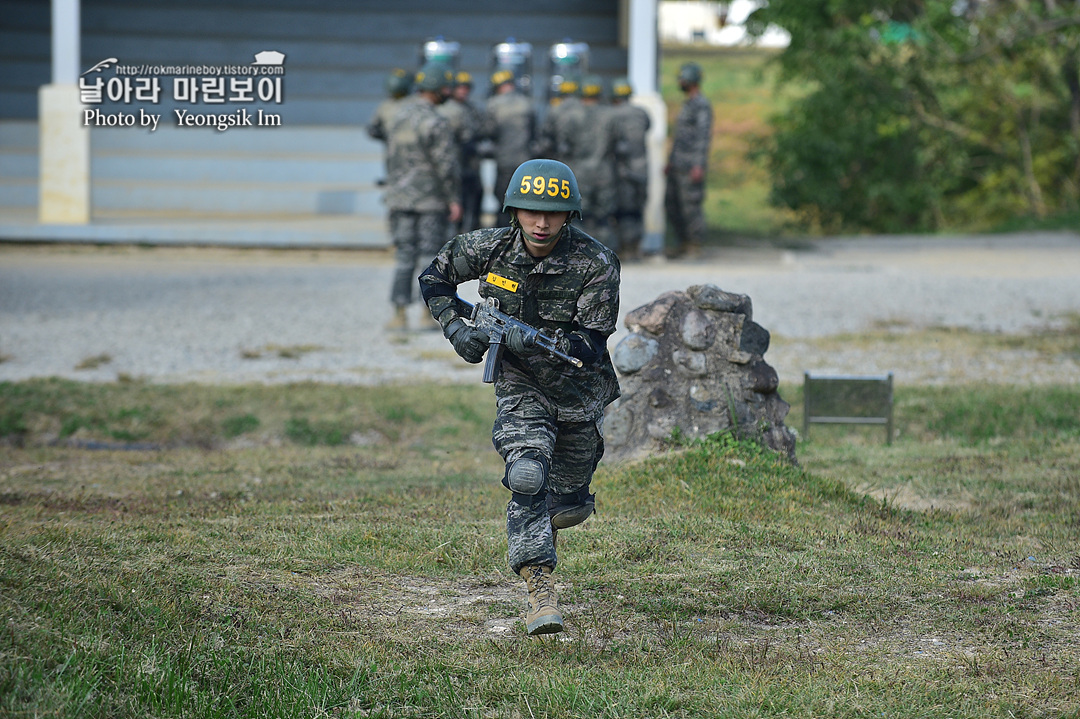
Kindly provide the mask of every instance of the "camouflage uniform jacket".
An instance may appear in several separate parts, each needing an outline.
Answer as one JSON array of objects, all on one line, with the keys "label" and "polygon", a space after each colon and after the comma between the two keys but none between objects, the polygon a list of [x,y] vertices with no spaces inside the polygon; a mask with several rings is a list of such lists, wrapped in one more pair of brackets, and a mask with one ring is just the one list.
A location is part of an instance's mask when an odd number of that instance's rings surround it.
[{"label": "camouflage uniform jacket", "polygon": [[577,96],[569,96],[561,99],[560,103],[550,106],[539,130],[537,141],[537,156],[555,159],[570,165],[576,174],[578,169],[575,163],[580,159],[584,145],[582,140],[587,122],[585,106]]},{"label": "camouflage uniform jacket", "polygon": [[460,155],[449,121],[438,113],[432,103],[417,94],[402,102],[392,122],[388,136],[387,179],[385,202],[389,209],[431,212],[446,210],[451,202],[458,202],[460,194]]},{"label": "camouflage uniform jacket", "polygon": [[478,136],[482,130],[479,116],[476,110],[466,103],[461,102],[453,98],[449,98],[437,108],[437,112],[449,120],[459,154],[460,167],[463,174],[470,173],[479,175],[479,162],[476,158],[476,144]]},{"label": "camouflage uniform jacket", "polygon": [[708,100],[700,95],[689,98],[685,101],[676,120],[669,162],[671,168],[686,169],[695,166],[708,167],[708,162],[713,118],[712,107]]},{"label": "camouflage uniform jacket", "polygon": [[366,128],[368,135],[374,139],[384,142],[387,140],[388,130],[399,107],[402,100],[401,98],[388,98],[379,104],[374,113]]},{"label": "camouflage uniform jacket", "polygon": [[536,118],[532,102],[519,91],[491,96],[485,106],[485,135],[493,144],[493,155],[498,167],[513,170],[522,163],[532,158],[532,147],[536,130]]},{"label": "camouflage uniform jacket", "polygon": [[615,152],[615,139],[612,108],[607,105],[592,103],[582,103],[582,111],[581,118],[583,122],[578,134],[572,140],[573,147],[571,158],[567,162],[574,171],[580,187],[610,186],[615,180],[612,159]]},{"label": "camouflage uniform jacket", "polygon": [[645,183],[648,179],[647,135],[651,125],[649,114],[644,108],[625,102],[612,106],[613,122],[615,141],[615,161],[616,173],[619,180]]},{"label": "camouflage uniform jacket", "polygon": [[[619,307],[620,264],[615,254],[579,229],[570,225],[549,256],[541,259],[533,258],[525,249],[520,229],[504,228],[482,229],[456,236],[442,248],[420,279],[430,311],[445,327],[464,311],[455,293],[459,284],[479,278],[479,296],[497,298],[501,310],[552,336],[557,329],[567,333],[575,329],[595,330],[606,339],[615,331]],[[519,358],[505,349],[494,391],[499,399],[532,393],[559,421],[576,422],[594,421],[602,415],[604,407],[618,397],[620,387],[607,349],[595,363],[579,368],[543,354]],[[516,291],[505,290],[506,282],[493,283],[487,280],[501,278],[517,284]]]},{"label": "camouflage uniform jacket", "polygon": [[463,164],[462,171],[464,177],[480,179],[480,166],[481,160],[480,147],[485,129],[485,117],[483,111],[475,105],[467,101],[456,101],[464,107],[472,130],[472,138],[463,146]]}]

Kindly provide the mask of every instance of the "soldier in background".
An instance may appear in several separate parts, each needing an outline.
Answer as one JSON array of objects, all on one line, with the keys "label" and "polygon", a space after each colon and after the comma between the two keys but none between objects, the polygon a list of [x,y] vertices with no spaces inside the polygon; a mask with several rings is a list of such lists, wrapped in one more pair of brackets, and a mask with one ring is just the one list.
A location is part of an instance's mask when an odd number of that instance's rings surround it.
[{"label": "soldier in background", "polygon": [[648,191],[648,167],[647,136],[651,121],[646,109],[629,103],[633,88],[626,78],[618,78],[612,84],[612,125],[615,138],[614,144],[615,202],[615,229],[618,239],[618,252],[623,261],[637,259],[641,254],[641,245],[644,234],[644,212]]},{"label": "soldier in background", "polygon": [[[493,190],[495,197],[500,200],[504,197],[512,175],[522,163],[532,158],[536,132],[536,114],[531,100],[518,90],[512,69],[498,69],[491,75],[492,93],[485,105],[484,134],[490,146],[490,156],[494,158],[496,165],[496,176]],[[509,226],[510,216],[505,211],[499,214],[497,226]]]},{"label": "soldier in background", "polygon": [[459,153],[450,122],[435,109],[444,101],[454,76],[446,65],[428,62],[417,74],[414,83],[415,93],[402,102],[391,123],[388,134],[388,176],[384,200],[390,211],[391,232],[395,249],[395,264],[391,292],[394,315],[386,327],[391,330],[407,330],[406,308],[412,302],[417,269],[430,261],[449,236],[449,225],[461,218]]},{"label": "soldier in background", "polygon": [[538,157],[554,159],[569,165],[569,161],[574,155],[576,138],[581,134],[584,123],[584,110],[580,99],[581,85],[579,78],[567,75],[559,85],[557,96],[552,99],[538,132],[534,155]]},{"label": "soldier in background", "polygon": [[[387,98],[380,103],[366,127],[369,136],[384,143],[387,143],[388,129],[402,100],[410,93],[413,79],[412,74],[401,68],[395,68],[387,77],[385,83]],[[386,161],[386,156],[384,147],[384,169]],[[380,183],[386,181],[381,179]]]},{"label": "soldier in background", "polygon": [[711,104],[701,93],[702,70],[696,63],[688,62],[681,67],[678,76],[680,87],[686,97],[676,121],[669,161],[665,169],[667,180],[665,199],[666,214],[675,234],[675,244],[669,252],[669,257],[700,256],[706,229],[702,206],[705,192],[705,179],[711,139],[713,115]]},{"label": "soldier in background", "polygon": [[481,211],[483,195],[483,186],[481,178],[479,144],[485,130],[485,121],[483,112],[470,102],[473,85],[472,75],[463,71],[457,74],[451,98],[466,109],[470,124],[473,129],[473,138],[463,146],[462,167],[462,219],[459,225],[459,232],[468,232],[481,227]]},{"label": "soldier in background", "polygon": [[611,107],[605,102],[603,79],[597,75],[587,75],[582,79],[581,91],[582,125],[573,137],[568,140],[571,156],[567,163],[574,171],[581,189],[583,210],[582,217],[582,229],[607,247],[621,254],[622,250],[614,230],[614,217],[616,205],[616,178],[612,159],[615,153],[615,136],[612,122],[613,118]]},{"label": "soldier in background", "polygon": [[446,90],[447,100],[438,107],[438,112],[449,119],[459,153],[459,165],[461,169],[462,205],[462,217],[458,222],[452,223],[447,239],[461,232],[479,228],[479,213],[482,190],[479,171],[479,158],[477,154],[477,144],[483,131],[481,114],[467,101],[473,85],[471,75],[463,71],[455,75],[452,85]]},{"label": "soldier in background", "polygon": [[580,80],[568,76],[560,85],[558,103],[551,106],[540,131],[537,155],[558,160],[571,167],[578,179],[582,194],[582,228],[591,236],[609,248],[617,250],[612,224],[615,197],[614,174],[611,160],[614,142],[610,123],[609,108],[602,103],[603,83],[599,76],[591,75]]}]

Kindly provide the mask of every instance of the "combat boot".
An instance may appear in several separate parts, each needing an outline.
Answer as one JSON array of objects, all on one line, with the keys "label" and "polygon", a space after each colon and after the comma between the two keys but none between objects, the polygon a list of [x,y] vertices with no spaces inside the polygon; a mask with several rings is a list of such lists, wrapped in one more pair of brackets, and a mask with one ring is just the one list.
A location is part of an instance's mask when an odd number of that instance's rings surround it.
[{"label": "combat boot", "polygon": [[526,617],[526,629],[529,636],[561,632],[563,628],[563,621],[557,605],[557,598],[550,566],[531,565],[520,568],[519,573],[526,581],[529,608]]},{"label": "combat boot", "polygon": [[386,324],[384,328],[389,331],[403,331],[407,329],[408,325],[406,306],[399,305],[394,307],[394,313],[391,319]]}]

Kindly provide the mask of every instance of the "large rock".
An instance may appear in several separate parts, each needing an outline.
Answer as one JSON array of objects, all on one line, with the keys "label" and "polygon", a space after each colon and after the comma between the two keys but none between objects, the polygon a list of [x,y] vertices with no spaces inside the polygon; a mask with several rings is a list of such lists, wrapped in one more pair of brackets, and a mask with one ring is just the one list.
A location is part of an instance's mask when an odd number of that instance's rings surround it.
[{"label": "large rock", "polygon": [[790,407],[777,393],[778,375],[763,359],[769,344],[769,332],[752,320],[752,302],[746,295],[728,293],[712,285],[696,285],[684,291],[669,292],[627,314],[624,321],[631,334],[622,340],[611,353],[620,377],[622,397],[608,409],[605,428],[606,460],[617,461],[638,458],[658,451],[677,429],[685,437],[700,438],[722,431],[732,431],[742,438],[754,438],[795,463],[795,434],[783,424]]}]

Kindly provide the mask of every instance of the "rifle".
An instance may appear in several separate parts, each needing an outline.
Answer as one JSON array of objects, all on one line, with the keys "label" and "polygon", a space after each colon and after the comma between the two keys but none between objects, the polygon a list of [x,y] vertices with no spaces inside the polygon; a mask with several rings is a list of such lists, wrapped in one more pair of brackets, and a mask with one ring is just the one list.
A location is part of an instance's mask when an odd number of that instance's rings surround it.
[{"label": "rifle", "polygon": [[579,368],[584,365],[580,359],[564,353],[558,349],[558,344],[562,337],[562,330],[557,330],[554,338],[546,335],[538,329],[500,311],[497,298],[492,297],[474,305],[460,299],[466,309],[470,310],[472,324],[487,333],[490,343],[484,366],[483,383],[491,383],[496,380],[504,346],[504,339],[507,332],[511,327],[519,327],[526,342],[542,348],[551,356],[565,361]]}]

